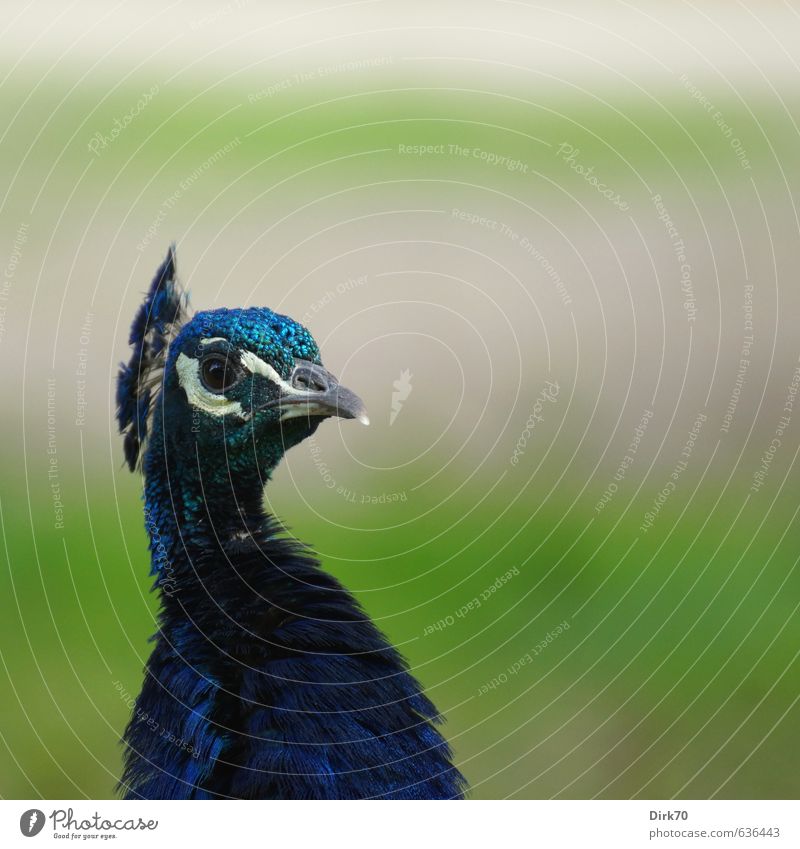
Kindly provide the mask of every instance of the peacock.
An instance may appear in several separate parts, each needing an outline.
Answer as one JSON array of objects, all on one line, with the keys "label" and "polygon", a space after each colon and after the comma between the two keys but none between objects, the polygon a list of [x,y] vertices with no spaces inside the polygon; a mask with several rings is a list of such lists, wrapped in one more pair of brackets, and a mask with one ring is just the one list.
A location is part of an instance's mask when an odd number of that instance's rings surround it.
[{"label": "peacock", "polygon": [[261,307],[200,311],[191,316],[186,294],[176,278],[176,252],[172,245],[132,323],[130,361],[120,367],[117,384],[117,417],[128,468],[142,471],[145,526],[148,532],[153,588],[160,596],[157,628],[142,687],[124,734],[124,765],[118,789],[128,799],[452,799],[465,797],[466,783],[439,728],[442,719],[399,654],[354,598],[264,507],[264,487],[287,449],[311,436],[326,416],[369,422],[362,401],[323,367],[318,347],[307,329],[289,317]]}]

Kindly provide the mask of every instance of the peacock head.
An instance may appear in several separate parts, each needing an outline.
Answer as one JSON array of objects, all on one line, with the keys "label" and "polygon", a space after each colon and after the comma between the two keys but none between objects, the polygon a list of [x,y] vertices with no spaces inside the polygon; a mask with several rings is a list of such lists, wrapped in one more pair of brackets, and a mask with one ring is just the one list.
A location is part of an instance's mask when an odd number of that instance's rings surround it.
[{"label": "peacock head", "polygon": [[174,246],[159,269],[133,325],[130,340],[134,352],[129,363],[120,368],[117,393],[119,426],[125,437],[125,455],[130,468],[134,469],[148,434],[157,436],[159,444],[171,448],[189,463],[216,466],[229,475],[257,469],[262,477],[269,474],[287,449],[313,433],[324,418],[336,415],[369,424],[363,402],[322,366],[318,347],[308,330],[292,319],[266,308],[221,309],[199,312],[189,317],[186,297],[176,281]]}]

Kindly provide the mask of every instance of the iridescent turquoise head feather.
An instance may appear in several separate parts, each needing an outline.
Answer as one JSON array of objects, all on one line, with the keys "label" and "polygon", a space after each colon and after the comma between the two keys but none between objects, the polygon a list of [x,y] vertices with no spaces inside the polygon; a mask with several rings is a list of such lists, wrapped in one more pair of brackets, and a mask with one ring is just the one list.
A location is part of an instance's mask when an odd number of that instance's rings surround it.
[{"label": "iridescent turquoise head feather", "polygon": [[[267,475],[286,449],[312,433],[324,417],[336,415],[368,422],[362,402],[323,368],[318,347],[308,330],[293,319],[265,307],[208,310],[188,316],[188,301],[177,280],[175,250],[171,246],[134,321],[130,337],[133,352],[129,363],[120,368],[117,391],[119,428],[125,435],[125,457],[133,470],[155,428],[172,443],[170,447],[184,451],[189,462],[198,451],[208,463],[215,451],[221,463],[239,468],[248,463]],[[162,425],[169,421],[168,435]]]}]

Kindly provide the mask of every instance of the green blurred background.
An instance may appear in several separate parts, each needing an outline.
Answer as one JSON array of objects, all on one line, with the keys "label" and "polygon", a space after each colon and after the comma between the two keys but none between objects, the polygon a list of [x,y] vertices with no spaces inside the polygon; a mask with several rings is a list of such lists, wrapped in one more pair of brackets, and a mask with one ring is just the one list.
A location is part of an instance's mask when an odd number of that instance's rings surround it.
[{"label": "green blurred background", "polygon": [[[118,688],[137,693],[154,623],[138,477],[126,473],[113,421],[113,381],[132,315],[170,240],[177,240],[180,272],[196,306],[265,304],[303,320],[318,339],[327,365],[365,398],[373,423],[369,430],[333,421],[288,457],[267,492],[268,505],[347,584],[407,657],[447,719],[447,733],[476,797],[795,798],[800,644],[798,553],[798,333],[798,18],[787,6],[704,2],[695,8],[572,3],[556,11],[515,4],[277,4],[184,2],[104,5],[83,0],[72,10],[54,3],[12,4],[0,42],[0,266],[0,349],[3,365],[0,592],[0,793],[4,797],[111,798],[120,768],[120,736],[130,710]],[[405,372],[410,390],[392,422],[392,397]]]}]

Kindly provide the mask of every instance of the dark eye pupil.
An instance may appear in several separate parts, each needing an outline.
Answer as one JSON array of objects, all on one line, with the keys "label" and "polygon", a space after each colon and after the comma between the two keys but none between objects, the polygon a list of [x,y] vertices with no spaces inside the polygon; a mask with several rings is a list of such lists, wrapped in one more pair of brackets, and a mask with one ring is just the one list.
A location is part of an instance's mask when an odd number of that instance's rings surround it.
[{"label": "dark eye pupil", "polygon": [[218,392],[223,391],[230,387],[236,381],[237,373],[236,369],[223,356],[213,356],[205,359],[202,364],[202,377],[204,385],[210,390]]}]

